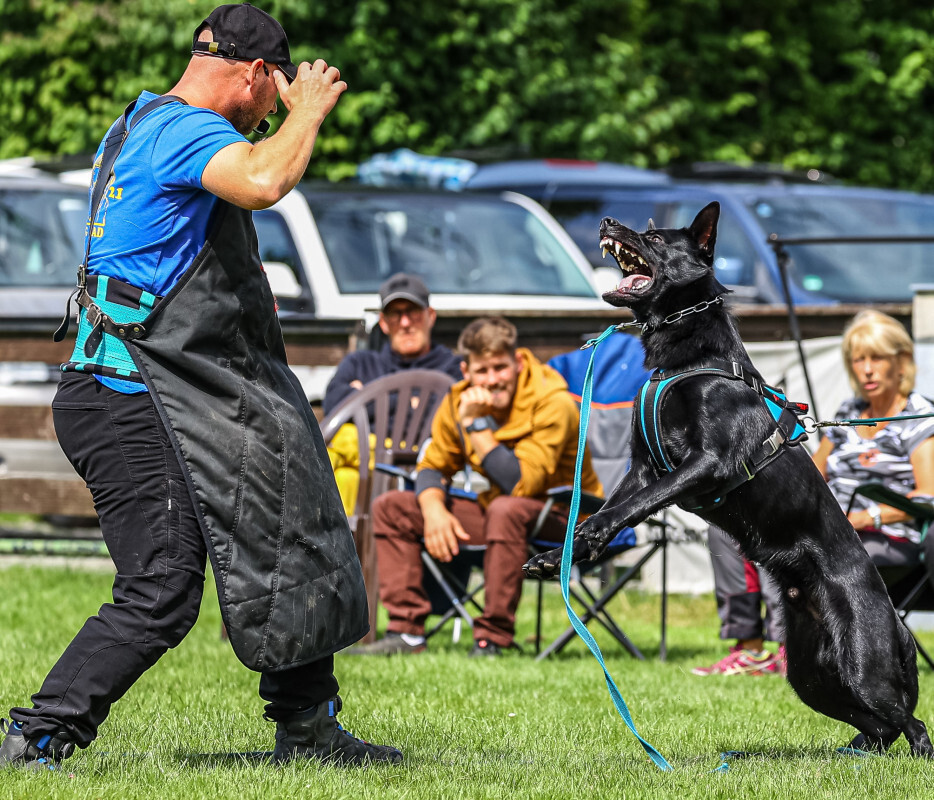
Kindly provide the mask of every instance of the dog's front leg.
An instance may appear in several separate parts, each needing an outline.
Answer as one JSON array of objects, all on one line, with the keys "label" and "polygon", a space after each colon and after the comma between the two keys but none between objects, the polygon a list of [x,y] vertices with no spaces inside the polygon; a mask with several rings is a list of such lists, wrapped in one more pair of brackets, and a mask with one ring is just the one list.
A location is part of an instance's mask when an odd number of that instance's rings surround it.
[{"label": "dog's front leg", "polygon": [[[701,453],[686,460],[675,470],[652,482],[645,482],[643,471],[629,473],[613,493],[603,508],[580,523],[575,529],[572,557],[573,563],[596,560],[620,530],[637,525],[648,517],[660,510],[692,496],[714,490],[723,480],[719,459]],[[531,577],[546,578],[553,577],[560,569],[562,547],[533,557],[524,567],[525,574]],[[631,484],[627,479],[631,473],[633,477]]]},{"label": "dog's front leg", "polygon": [[[654,473],[643,463],[635,462],[608,497],[603,508],[623,504],[632,496],[641,492],[655,479]],[[523,568],[526,576],[547,579],[557,574],[560,568],[563,546],[532,557]],[[592,543],[577,536],[581,526],[577,526],[573,540],[572,561],[576,563],[588,559],[591,553]]]}]

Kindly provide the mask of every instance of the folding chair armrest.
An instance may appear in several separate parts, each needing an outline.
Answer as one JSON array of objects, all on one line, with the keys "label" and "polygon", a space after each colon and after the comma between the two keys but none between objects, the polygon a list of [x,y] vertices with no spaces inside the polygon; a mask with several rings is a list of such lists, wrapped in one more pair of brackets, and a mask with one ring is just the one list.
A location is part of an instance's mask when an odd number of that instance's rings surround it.
[{"label": "folding chair armrest", "polygon": [[374,464],[374,470],[384,473],[401,480],[406,490],[410,490],[414,489],[415,483],[415,470],[396,465],[381,463],[378,462]]},{"label": "folding chair armrest", "polygon": [[373,466],[378,471],[397,477],[412,481],[414,481],[415,474],[415,470],[406,468],[396,465],[381,463],[377,463]]},{"label": "folding chair armrest", "polygon": [[891,506],[908,514],[915,518],[929,522],[934,520],[934,507],[926,503],[920,503],[878,482],[871,482],[857,486],[854,492],[854,496],[858,494],[866,497],[874,502]]},{"label": "folding chair armrest", "polygon": [[[604,499],[598,496],[585,492],[581,492],[580,499],[580,513],[593,514],[604,506]],[[560,487],[555,487],[547,491],[547,496],[555,502],[566,504],[570,504],[573,491],[573,486],[562,486]]]}]

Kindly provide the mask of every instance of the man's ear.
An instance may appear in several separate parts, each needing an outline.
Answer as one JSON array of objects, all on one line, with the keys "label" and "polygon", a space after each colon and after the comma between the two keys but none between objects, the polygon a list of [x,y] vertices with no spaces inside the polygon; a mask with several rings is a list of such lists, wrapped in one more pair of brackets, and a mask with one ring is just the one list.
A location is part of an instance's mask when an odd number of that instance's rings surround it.
[{"label": "man's ear", "polygon": [[247,78],[251,86],[255,85],[258,81],[260,71],[264,69],[264,63],[262,59],[257,59],[251,62],[246,73]]},{"label": "man's ear", "polygon": [[380,328],[384,335],[389,336],[389,326],[382,312],[380,312],[379,317],[378,323]]},{"label": "man's ear", "polygon": [[460,366],[462,374],[464,378],[469,380],[468,361],[465,359],[460,362]]},{"label": "man's ear", "polygon": [[525,367],[525,359],[524,354],[520,351],[515,351],[515,359],[517,366],[518,372],[522,372]]},{"label": "man's ear", "polygon": [[433,328],[436,321],[437,315],[436,310],[429,306],[426,310],[428,325],[429,332]]},{"label": "man's ear", "polygon": [[713,253],[716,239],[717,227],[720,211],[720,204],[714,200],[699,212],[690,227],[690,232],[704,253],[710,258]]}]

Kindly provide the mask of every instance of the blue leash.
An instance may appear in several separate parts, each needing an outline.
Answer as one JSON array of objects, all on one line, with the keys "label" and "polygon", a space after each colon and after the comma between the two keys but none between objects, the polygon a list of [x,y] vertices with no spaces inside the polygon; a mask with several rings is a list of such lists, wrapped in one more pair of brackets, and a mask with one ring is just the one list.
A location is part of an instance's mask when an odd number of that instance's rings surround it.
[{"label": "blue leash", "polygon": [[580,504],[582,465],[590,414],[594,361],[597,346],[618,329],[614,324],[596,339],[588,341],[583,348],[593,347],[582,390],[580,421],[580,431],[573,488],[568,523],[562,556],[560,572],[561,589],[568,617],[574,629],[586,644],[603,669],[608,689],[616,709],[630,730],[656,765],[664,771],[671,771],[672,767],[652,745],[641,737],[635,727],[625,701],[607,669],[600,649],[590,632],[574,611],[569,602],[569,583],[571,564],[573,535]]}]

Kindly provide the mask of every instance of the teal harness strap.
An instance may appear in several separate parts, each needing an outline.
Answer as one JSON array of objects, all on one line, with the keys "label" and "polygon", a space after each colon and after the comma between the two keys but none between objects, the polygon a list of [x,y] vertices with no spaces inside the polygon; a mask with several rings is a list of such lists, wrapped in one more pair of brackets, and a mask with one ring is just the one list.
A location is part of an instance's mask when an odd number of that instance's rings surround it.
[{"label": "teal harness strap", "polygon": [[562,556],[560,575],[561,590],[569,620],[577,633],[584,641],[603,669],[607,686],[615,707],[629,729],[638,740],[653,762],[662,770],[669,771],[673,768],[660,753],[638,733],[624,699],[607,669],[600,649],[590,632],[574,611],[569,602],[569,584],[575,524],[580,505],[581,487],[581,476],[590,412],[593,378],[593,369],[597,346],[617,330],[616,326],[611,326],[595,340],[591,340],[585,347],[593,347],[582,390],[580,421],[580,431],[573,488],[568,523]]}]

